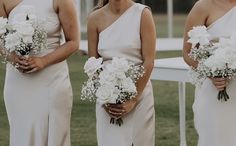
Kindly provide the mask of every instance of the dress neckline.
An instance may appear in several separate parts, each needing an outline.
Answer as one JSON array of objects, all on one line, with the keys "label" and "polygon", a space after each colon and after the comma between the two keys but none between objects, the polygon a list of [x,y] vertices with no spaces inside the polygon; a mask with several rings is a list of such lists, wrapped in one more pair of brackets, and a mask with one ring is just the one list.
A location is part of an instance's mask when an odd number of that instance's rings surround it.
[{"label": "dress neckline", "polygon": [[215,25],[216,23],[220,21],[231,13],[236,7],[236,5],[234,6],[230,9],[224,14],[213,22],[208,26],[207,25],[207,29],[209,29]]},{"label": "dress neckline", "polygon": [[118,22],[120,22],[118,21],[126,15],[124,14],[126,14],[137,4],[135,3],[128,8],[115,20],[108,26],[99,33],[99,35],[100,35],[108,30],[114,25]]}]

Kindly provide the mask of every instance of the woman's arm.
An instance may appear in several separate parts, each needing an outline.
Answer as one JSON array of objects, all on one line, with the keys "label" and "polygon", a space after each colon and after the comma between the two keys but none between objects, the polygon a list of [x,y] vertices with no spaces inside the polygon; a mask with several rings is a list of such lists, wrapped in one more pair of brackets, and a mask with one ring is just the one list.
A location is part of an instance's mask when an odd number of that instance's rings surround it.
[{"label": "woman's arm", "polygon": [[97,49],[98,45],[99,34],[98,32],[97,25],[95,25],[99,22],[96,21],[97,16],[97,12],[95,12],[97,11],[93,12],[89,15],[88,20],[87,27],[88,43],[88,53],[90,57],[92,56],[98,58],[99,56]]},{"label": "woman's arm", "polygon": [[30,66],[33,69],[28,72],[29,73],[34,72],[42,69],[48,66],[53,64],[58,63],[66,59],[79,48],[79,33],[78,22],[77,18],[75,5],[73,0],[54,0],[55,7],[56,7],[61,24],[65,35],[66,43],[62,45],[57,49],[51,53],[48,54],[42,57],[35,57],[29,58],[29,62]]},{"label": "woman's arm", "polygon": [[145,73],[143,77],[138,80],[137,85],[138,97],[136,98],[139,98],[140,97],[146,85],[150,78],[154,64],[155,57],[156,39],[156,30],[151,11],[148,9],[144,9],[143,14],[142,12],[141,27],[141,41],[143,65],[145,69]]},{"label": "woman's arm", "polygon": [[184,34],[183,54],[183,57],[186,63],[190,66],[197,67],[198,62],[195,61],[188,56],[191,50],[191,44],[186,41],[189,39],[189,38],[187,33],[195,26],[205,25],[207,20],[208,14],[207,8],[205,3],[202,1],[198,1],[194,6],[187,17],[185,25]]}]

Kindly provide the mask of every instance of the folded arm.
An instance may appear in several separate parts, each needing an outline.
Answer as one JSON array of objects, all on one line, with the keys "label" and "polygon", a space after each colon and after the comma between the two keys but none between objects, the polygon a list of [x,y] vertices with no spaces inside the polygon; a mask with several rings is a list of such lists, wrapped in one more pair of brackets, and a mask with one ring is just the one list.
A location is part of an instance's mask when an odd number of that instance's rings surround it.
[{"label": "folded arm", "polygon": [[27,72],[29,73],[34,72],[42,69],[50,65],[58,63],[65,60],[79,48],[79,33],[78,22],[77,18],[75,5],[73,0],[55,0],[54,5],[56,11],[57,11],[59,18],[61,24],[65,35],[66,42],[54,51],[42,57],[35,57],[29,58],[29,68],[33,69]]}]

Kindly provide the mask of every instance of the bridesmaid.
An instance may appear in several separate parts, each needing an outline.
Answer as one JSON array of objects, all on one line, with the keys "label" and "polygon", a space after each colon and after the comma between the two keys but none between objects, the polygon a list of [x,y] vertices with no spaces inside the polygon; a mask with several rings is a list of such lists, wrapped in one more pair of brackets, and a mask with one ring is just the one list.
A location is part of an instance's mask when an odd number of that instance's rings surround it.
[{"label": "bridesmaid", "polygon": [[[110,105],[107,107],[97,104],[96,107],[97,129],[97,134],[98,146],[154,146],[155,134],[155,120],[154,103],[152,87],[150,80],[150,75],[152,71],[155,57],[156,30],[155,27],[150,9],[146,6],[136,3],[131,0],[100,0],[97,7],[90,15],[88,19],[88,40],[89,56],[101,57],[105,60],[104,64],[112,59],[112,57],[123,57],[137,64],[142,64],[145,68],[145,76],[138,81],[137,86],[138,94],[136,99],[128,101],[120,105]],[[110,117],[122,117],[124,122],[120,127],[116,125],[110,124]]]},{"label": "bridesmaid", "polygon": [[[27,59],[11,54],[8,60],[20,65],[17,71],[11,64],[7,64],[4,92],[4,96],[10,127],[10,146],[70,146],[70,121],[72,105],[72,91],[66,60],[70,55],[76,51],[79,45],[79,40],[77,19],[75,6],[73,0],[0,0],[0,17],[4,17],[8,18],[10,23],[17,20],[17,14],[24,12],[26,7],[30,7],[34,9],[37,17],[43,20],[46,20],[44,24],[47,34],[47,48],[43,50],[39,55],[32,56]],[[62,36],[61,32],[62,28],[65,36],[66,42],[60,42]]]},{"label": "bridesmaid", "polygon": [[[196,88],[195,95],[195,100],[193,105],[194,117],[195,126],[199,136],[198,146],[236,146],[236,118],[235,114],[236,108],[236,80],[229,81],[224,78],[207,78],[203,83],[201,87]],[[199,0],[194,6],[189,14],[187,18],[185,30],[183,55],[185,60],[190,66],[197,67],[198,63],[189,58],[188,53],[190,52],[191,46],[187,41],[188,39],[187,32],[194,26],[205,25],[212,38],[226,37],[230,36],[232,32],[236,31],[236,0]],[[226,102],[221,102],[217,100],[218,91],[223,90],[226,86],[228,95],[229,93],[230,99]]]}]

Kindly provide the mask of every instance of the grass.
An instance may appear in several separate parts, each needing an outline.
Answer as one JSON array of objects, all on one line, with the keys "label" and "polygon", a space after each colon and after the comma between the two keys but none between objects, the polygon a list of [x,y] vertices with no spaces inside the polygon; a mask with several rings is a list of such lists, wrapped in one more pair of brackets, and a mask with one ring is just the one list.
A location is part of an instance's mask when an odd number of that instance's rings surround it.
[{"label": "grass", "polygon": [[[73,88],[74,94],[74,99],[73,106],[71,127],[72,141],[72,146],[97,146],[96,140],[95,117],[95,108],[93,103],[86,102],[80,101],[80,94],[81,84],[86,80],[86,76],[83,72],[83,65],[87,57],[75,54],[68,59],[70,71],[70,76]],[[178,86],[176,82],[156,81],[152,81],[154,90],[155,101],[156,119],[156,146],[179,146],[179,125],[178,98]],[[4,103],[3,96],[3,87],[4,83],[5,69],[4,65],[0,64],[0,120],[0,146],[9,146],[9,128]],[[194,91],[194,87],[187,83],[186,104],[186,116],[187,138],[187,142],[188,146],[196,146],[197,136],[193,124],[193,117],[192,108]],[[162,16],[156,16],[158,23],[159,36],[165,37],[166,19]],[[181,32],[183,29],[183,23],[184,15],[175,17],[176,26],[175,32],[175,36],[181,36]],[[181,56],[181,51],[173,51],[171,52],[161,52],[157,53],[157,58],[163,58],[170,57]]]}]

